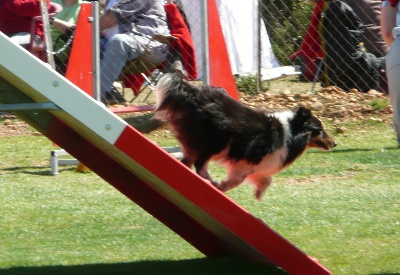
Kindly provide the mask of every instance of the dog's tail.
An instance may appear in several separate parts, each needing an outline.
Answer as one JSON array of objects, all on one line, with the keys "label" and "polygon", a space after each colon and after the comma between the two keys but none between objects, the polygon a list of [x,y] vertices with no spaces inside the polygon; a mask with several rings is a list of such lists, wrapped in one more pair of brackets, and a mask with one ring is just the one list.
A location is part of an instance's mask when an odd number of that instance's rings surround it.
[{"label": "dog's tail", "polygon": [[166,94],[170,88],[173,80],[174,76],[173,74],[167,73],[168,74],[164,74],[159,80],[155,88],[156,103],[155,108],[156,106],[156,110],[159,109],[160,106],[164,100]]},{"label": "dog's tail", "polygon": [[193,96],[191,93],[194,88],[187,81],[183,79],[177,74],[173,74],[167,73],[160,79],[155,88],[156,104],[155,103],[156,113],[156,117],[160,119],[166,119],[168,114],[170,116],[179,111],[185,103],[189,97]]}]

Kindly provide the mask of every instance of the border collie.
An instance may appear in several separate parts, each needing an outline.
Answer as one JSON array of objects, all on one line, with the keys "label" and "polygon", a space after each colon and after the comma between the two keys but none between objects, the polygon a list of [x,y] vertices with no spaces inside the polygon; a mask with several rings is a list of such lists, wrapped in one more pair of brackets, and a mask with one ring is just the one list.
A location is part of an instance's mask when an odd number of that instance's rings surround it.
[{"label": "border collie", "polygon": [[[168,122],[172,126],[174,135],[181,145],[183,154],[182,163],[190,168],[194,165],[197,174],[210,182],[221,191],[225,192],[240,185],[245,180],[255,185],[255,198],[260,200],[263,194],[272,182],[271,176],[276,174],[290,165],[311,147],[323,150],[328,150],[336,146],[335,141],[324,131],[321,121],[313,115],[309,109],[301,107],[296,111],[287,111],[266,113],[252,109],[230,97],[224,89],[206,85],[199,87],[194,86],[174,74],[166,74],[160,80],[155,88],[156,98],[156,105],[155,118]],[[208,165],[211,160],[219,162],[227,169],[227,179],[218,183],[212,180],[208,172]]]}]

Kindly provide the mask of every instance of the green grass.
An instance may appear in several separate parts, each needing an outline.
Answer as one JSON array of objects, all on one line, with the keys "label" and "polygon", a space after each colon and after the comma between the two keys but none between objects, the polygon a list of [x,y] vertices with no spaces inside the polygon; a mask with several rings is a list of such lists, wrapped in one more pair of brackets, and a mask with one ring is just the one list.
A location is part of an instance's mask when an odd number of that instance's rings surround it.
[{"label": "green grass", "polygon": [[[117,191],[94,173],[76,173],[73,166],[60,167],[60,175],[50,176],[49,155],[53,148],[51,142],[42,136],[1,137],[0,153],[0,274],[14,275],[19,274],[286,274],[279,269],[251,262],[229,258],[207,258],[177,235]],[[347,132],[334,136],[339,146],[329,153],[311,150],[289,168],[273,178],[273,183],[261,202],[254,200],[252,186],[242,185],[226,194],[308,254],[313,257],[335,274],[400,274],[400,161],[393,131],[389,123],[365,122],[346,124]],[[145,132],[147,136],[163,146],[172,146],[178,143],[165,131],[151,131],[151,127],[160,126],[148,121],[148,115],[137,118],[127,118],[128,121]],[[220,168],[213,164],[212,177],[222,179],[226,173]]]}]

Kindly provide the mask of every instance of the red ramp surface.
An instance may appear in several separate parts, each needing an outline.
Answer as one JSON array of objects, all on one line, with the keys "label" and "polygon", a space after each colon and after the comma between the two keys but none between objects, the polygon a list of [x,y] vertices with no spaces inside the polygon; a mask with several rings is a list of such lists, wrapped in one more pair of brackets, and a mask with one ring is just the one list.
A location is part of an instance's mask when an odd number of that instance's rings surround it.
[{"label": "red ramp surface", "polygon": [[19,108],[15,113],[51,140],[89,167],[100,176],[207,256],[225,256],[234,255],[249,259],[266,262],[272,262],[291,274],[330,274],[330,272],[250,213],[187,168],[139,132],[76,86],[20,47],[15,45],[4,35],[0,33],[0,101],[3,106],[23,106],[27,104],[48,103],[54,107],[43,109],[39,105],[36,110]]}]

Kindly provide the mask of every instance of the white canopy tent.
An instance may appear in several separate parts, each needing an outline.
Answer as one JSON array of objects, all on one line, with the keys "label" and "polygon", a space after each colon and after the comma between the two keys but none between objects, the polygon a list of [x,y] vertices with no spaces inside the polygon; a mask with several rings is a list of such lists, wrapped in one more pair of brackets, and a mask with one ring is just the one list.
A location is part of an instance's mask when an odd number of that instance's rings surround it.
[{"label": "white canopy tent", "polygon": [[[220,21],[230,61],[231,68],[234,75],[244,75],[256,73],[258,68],[258,54],[259,42],[257,13],[258,11],[258,0],[250,0],[246,1],[238,0],[216,0],[216,3],[220,17]],[[188,20],[195,46],[199,78],[202,78],[204,61],[203,59],[202,24],[202,0],[181,0],[183,8]],[[263,79],[277,78],[283,75],[294,73],[294,67],[281,67],[273,52],[270,41],[264,22],[261,20],[260,38],[261,38],[260,44],[261,48],[260,65]],[[214,26],[207,26],[211,28]]]}]

